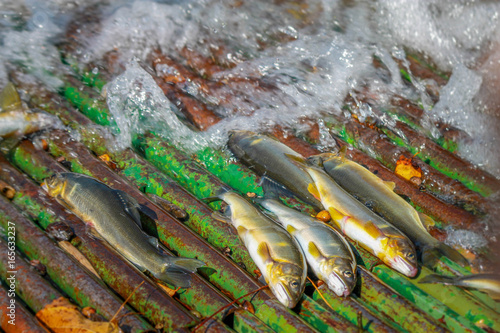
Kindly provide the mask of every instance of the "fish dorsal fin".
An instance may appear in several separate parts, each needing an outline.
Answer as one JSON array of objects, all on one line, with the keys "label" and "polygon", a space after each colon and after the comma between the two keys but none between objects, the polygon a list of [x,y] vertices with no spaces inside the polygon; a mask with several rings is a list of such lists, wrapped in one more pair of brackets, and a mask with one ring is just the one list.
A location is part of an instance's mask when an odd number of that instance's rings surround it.
[{"label": "fish dorsal fin", "polygon": [[423,213],[419,212],[418,213],[419,217],[423,227],[427,230],[432,226],[436,225],[435,224],[435,221],[429,216]]},{"label": "fish dorsal fin", "polygon": [[395,183],[390,181],[384,181],[384,185],[388,187],[391,191],[394,191],[395,185]]},{"label": "fish dorsal fin", "polygon": [[151,236],[147,235],[148,242],[154,247],[157,249],[159,249],[159,245],[158,238]]},{"label": "fish dorsal fin", "polygon": [[319,191],[317,187],[314,183],[309,183],[307,188],[310,193],[319,201],[321,201],[321,197]]},{"label": "fish dorsal fin", "polygon": [[344,162],[346,159],[347,145],[343,145],[345,146],[342,146],[338,152],[338,155],[342,158],[340,159]]},{"label": "fish dorsal fin", "polygon": [[381,229],[376,226],[373,222],[369,221],[366,223],[365,224],[365,228],[364,228],[367,233],[375,239],[379,238],[380,237],[385,237],[385,235]]},{"label": "fish dorsal fin", "polygon": [[142,229],[142,224],[141,222],[139,210],[140,206],[136,199],[130,196],[130,195],[123,191],[119,190],[112,190],[119,199],[125,212],[135,221],[138,226]]},{"label": "fish dorsal fin", "polygon": [[298,153],[297,155],[293,154],[285,153],[284,155],[293,162],[295,162],[299,164],[299,165],[303,165],[306,164],[306,159],[300,155]]},{"label": "fish dorsal fin", "polygon": [[10,110],[20,108],[22,104],[21,100],[17,91],[13,83],[9,82],[4,88],[0,94],[0,107],[2,111]]},{"label": "fish dorsal fin", "polygon": [[321,252],[318,248],[314,243],[315,242],[309,242],[308,245],[308,249],[307,249],[309,253],[310,254],[316,259],[321,257],[322,256],[323,256]]},{"label": "fish dorsal fin", "polygon": [[287,232],[291,234],[292,236],[297,230],[297,229],[291,225],[288,225],[286,228]]},{"label": "fish dorsal fin", "polygon": [[260,242],[257,248],[257,254],[260,256],[264,263],[268,264],[267,263],[273,260],[270,253],[269,248],[266,242]]}]

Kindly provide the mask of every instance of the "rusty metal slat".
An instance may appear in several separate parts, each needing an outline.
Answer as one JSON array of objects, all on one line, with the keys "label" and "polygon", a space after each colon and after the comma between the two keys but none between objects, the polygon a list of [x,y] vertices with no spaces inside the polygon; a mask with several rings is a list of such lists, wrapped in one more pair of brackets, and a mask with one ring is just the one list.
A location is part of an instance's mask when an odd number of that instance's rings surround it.
[{"label": "rusty metal slat", "polygon": [[[5,279],[11,276],[10,270],[17,272],[11,275],[15,276],[15,292],[27,305],[33,312],[38,312],[45,306],[49,304],[54,300],[63,295],[53,287],[30,266],[16,250],[15,269],[10,269],[8,263],[8,254],[9,250],[6,241],[0,238],[0,245],[1,249],[0,258],[0,275],[8,287],[11,284]],[[11,205],[2,197],[0,197],[0,206],[2,209]],[[5,213],[1,214],[2,227],[7,220]],[[15,220],[9,220],[12,222]]]},{"label": "rusty metal slat", "polygon": [[479,191],[487,196],[500,191],[500,180],[478,167],[443,148],[427,137],[419,133],[400,121],[396,121],[395,129],[401,131],[410,146],[414,147],[419,150],[419,155],[423,160],[427,157],[431,158],[431,163],[438,165],[442,165],[442,168],[446,169],[450,172],[455,173],[457,178],[470,183],[469,186],[473,186],[477,187]]},{"label": "rusty metal slat", "polygon": [[[27,332],[34,333],[45,333],[49,332],[34,316],[17,301],[16,302],[12,313],[8,306],[12,307],[10,302],[12,298],[4,287],[0,286],[0,327],[7,333]],[[8,316],[9,314],[14,315],[13,320]]]},{"label": "rusty metal slat", "polygon": [[362,267],[358,267],[358,279],[361,283],[361,288],[359,292],[359,299],[369,304],[377,310],[386,314],[399,325],[410,332],[446,332],[447,330],[423,311],[410,302],[365,269]]},{"label": "rusty metal slat", "polygon": [[358,123],[351,119],[345,119],[345,128],[348,134],[355,139],[357,146],[369,147],[375,151],[376,157],[382,161],[391,171],[395,169],[396,163],[400,156],[404,156],[409,159],[411,159],[422,169],[422,183],[428,190],[447,201],[454,204],[462,207],[466,207],[470,205],[474,207],[486,207],[485,199],[478,193],[471,190],[458,181],[451,178],[433,168],[416,157],[404,148],[394,145],[385,137],[376,130]]},{"label": "rusty metal slat", "polygon": [[[77,237],[72,240],[73,245],[88,258],[104,281],[117,293],[126,298],[133,292],[134,288],[144,280],[144,276],[132,267],[116,254],[101,243],[91,238],[86,232],[86,228],[83,222],[68,212],[53,199],[47,196],[41,188],[37,186],[11,166],[2,156],[0,162],[0,177],[14,186],[19,193],[18,200],[14,199],[15,203],[22,206],[25,211],[36,219],[44,229],[53,221],[59,220],[63,221],[72,227]],[[176,302],[152,283],[147,280],[130,298],[130,304],[153,322],[164,324],[173,328],[178,327],[188,327],[195,324],[197,320]],[[63,271],[62,274],[73,274],[72,271]],[[65,171],[62,167],[58,171]],[[107,310],[104,306],[103,311]]]},{"label": "rusty metal slat", "polygon": [[[16,246],[27,254],[33,259],[38,259],[45,266],[50,277],[74,300],[82,307],[89,306],[95,308],[97,312],[110,319],[116,314],[122,303],[104,287],[92,278],[89,273],[76,264],[60,249],[37,227],[23,215],[10,203],[4,198],[0,196],[0,208],[2,212],[0,222],[5,227],[9,221],[15,222],[16,234]],[[35,275],[33,271],[29,272],[29,266],[19,260],[17,261],[23,269],[16,277],[20,283],[24,283],[19,288],[24,301],[36,312],[56,298],[60,296],[55,290],[46,283],[42,282],[40,277]],[[127,315],[132,312],[125,307],[117,314],[124,317],[120,325],[131,328],[134,332],[152,328],[147,323],[135,316]],[[41,288],[35,290],[31,287],[32,279]]]},{"label": "rusty metal slat", "polygon": [[[367,332],[397,332],[403,328],[398,325],[388,316],[385,313],[376,311],[371,311],[366,307],[361,304],[353,297],[340,297],[336,295],[328,288],[325,283],[317,288],[329,304],[331,306],[354,325],[358,326],[358,314],[361,313],[362,319],[362,327]],[[322,298],[316,290],[313,295],[314,299],[321,304],[325,304]]]},{"label": "rusty metal slat", "polygon": [[[482,330],[477,327],[467,318],[461,316],[441,302],[435,297],[430,296],[420,289],[415,287],[410,281],[395,281],[394,278],[399,274],[385,267],[379,266],[374,269],[374,273],[379,278],[383,280],[413,303],[415,303],[420,309],[424,310],[435,319],[445,324],[447,328],[453,332],[481,332]],[[466,299],[462,298],[459,302],[461,307],[473,312],[477,307],[474,303]]]}]

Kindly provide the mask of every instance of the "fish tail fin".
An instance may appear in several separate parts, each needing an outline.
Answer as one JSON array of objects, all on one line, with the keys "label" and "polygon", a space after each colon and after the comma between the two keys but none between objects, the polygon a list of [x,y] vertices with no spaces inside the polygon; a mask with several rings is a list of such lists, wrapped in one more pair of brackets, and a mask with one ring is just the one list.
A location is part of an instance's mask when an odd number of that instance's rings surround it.
[{"label": "fish tail fin", "polygon": [[232,190],[227,186],[223,186],[223,187],[216,191],[215,194],[215,195],[201,199],[202,201],[206,203],[210,203],[218,201],[223,201],[223,198],[222,200],[221,195]]},{"label": "fish tail fin", "polygon": [[442,255],[446,257],[457,264],[463,267],[468,267],[469,263],[465,257],[459,252],[453,248],[443,243],[439,243],[432,247],[426,248],[423,250],[422,257],[422,261],[424,265],[432,268]]},{"label": "fish tail fin", "polygon": [[419,283],[426,284],[433,284],[438,283],[448,285],[453,285],[457,282],[455,277],[451,277],[434,274],[430,274],[419,281]]},{"label": "fish tail fin", "polygon": [[180,257],[168,257],[162,268],[161,272],[156,274],[155,273],[155,277],[167,283],[176,287],[189,288],[191,284],[191,278],[190,274],[196,272],[197,268],[205,266],[205,263],[200,260]]},{"label": "fish tail fin", "polygon": [[166,271],[173,269],[180,270],[192,273],[196,272],[197,268],[205,266],[205,263],[199,260],[190,258],[178,257],[175,258],[171,257],[169,261],[169,266]]}]

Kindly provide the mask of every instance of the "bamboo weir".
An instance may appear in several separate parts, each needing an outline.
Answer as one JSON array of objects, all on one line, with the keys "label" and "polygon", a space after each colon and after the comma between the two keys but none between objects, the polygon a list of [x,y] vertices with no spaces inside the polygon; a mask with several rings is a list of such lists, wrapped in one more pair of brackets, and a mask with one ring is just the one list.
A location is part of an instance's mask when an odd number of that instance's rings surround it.
[{"label": "bamboo weir", "polygon": [[[289,122],[269,118],[246,127],[262,109],[271,110],[279,103],[291,108],[297,107],[282,94],[284,87],[290,87],[289,96],[308,95],[307,80],[279,68],[283,63],[252,65],[258,55],[277,49],[284,58],[288,44],[301,38],[295,30],[323,29],[316,19],[327,7],[312,5],[313,1],[297,2],[280,1],[268,6],[289,17],[289,30],[272,30],[258,37],[256,44],[237,49],[233,40],[207,35],[204,47],[180,45],[175,51],[161,44],[146,44],[140,56],[127,64],[130,49],[117,40],[116,46],[89,60],[85,52],[109,26],[109,19],[125,8],[103,5],[81,5],[53,46],[57,56],[41,71],[25,59],[6,61],[6,75],[21,95],[23,107],[48,114],[62,122],[38,132],[0,141],[0,281],[0,326],[3,332],[58,332],[59,328],[42,313],[61,304],[72,305],[81,325],[98,322],[128,332],[500,332],[500,303],[482,291],[449,285],[418,283],[433,273],[451,277],[492,271],[491,267],[498,264],[493,222],[498,211],[499,178],[460,154],[463,143],[472,140],[464,128],[430,114],[454,79],[452,70],[435,64],[426,54],[407,47],[399,53],[376,50],[365,61],[381,81],[392,79],[400,84],[377,90],[368,82],[352,84],[340,97],[328,96],[337,102],[318,104],[318,112],[297,116]],[[394,191],[419,211],[430,216],[436,223],[424,226],[434,238],[452,245],[467,258],[471,266],[463,267],[444,256],[427,266],[419,265],[419,273],[414,279],[398,273],[352,239],[346,237],[357,262],[357,284],[351,295],[340,297],[312,275],[297,306],[291,309],[280,303],[261,278],[261,273],[234,227],[219,218],[226,204],[204,200],[218,195],[222,189],[230,189],[249,199],[265,196],[262,175],[235,158],[226,146],[227,132],[242,127],[268,135],[305,157],[345,149],[345,157],[362,165],[385,181],[395,183]],[[116,249],[92,234],[85,222],[41,188],[45,179],[67,171],[87,175],[116,190],[124,191],[140,205],[143,232],[159,240],[159,250],[166,255],[199,259],[206,265],[192,274],[191,287],[174,289],[130,263]],[[116,109],[116,82],[133,69],[142,76],[131,84],[143,104],[131,99],[117,105],[137,113],[135,120],[123,119]],[[313,216],[320,212],[293,195],[279,196],[286,205]],[[327,65],[300,59],[301,73],[312,78]],[[130,134],[126,146],[119,141],[134,122],[149,121],[149,126]],[[461,232],[484,241],[474,246],[452,241]],[[419,175],[405,178],[398,170],[404,159]],[[153,118],[164,100],[172,106],[168,118]],[[9,323],[8,304],[15,299],[15,327]],[[164,130],[157,125],[170,118],[179,124]],[[150,3],[157,10],[178,8],[171,4]],[[330,30],[348,33],[342,19]],[[227,8],[247,10],[248,4],[236,2]],[[177,129],[191,137],[168,133]],[[14,225],[15,240],[8,235]],[[12,275],[15,279],[14,296],[11,285]],[[344,4],[342,10],[348,12],[351,5]]]}]

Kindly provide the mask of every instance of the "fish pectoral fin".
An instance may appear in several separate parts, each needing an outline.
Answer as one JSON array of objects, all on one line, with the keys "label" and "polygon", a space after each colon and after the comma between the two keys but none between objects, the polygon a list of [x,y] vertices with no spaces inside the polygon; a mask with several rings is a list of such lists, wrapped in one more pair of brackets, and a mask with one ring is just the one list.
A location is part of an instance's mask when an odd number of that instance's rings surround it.
[{"label": "fish pectoral fin", "polygon": [[395,185],[395,183],[390,181],[384,181],[384,185],[388,187],[391,191],[394,191]]},{"label": "fish pectoral fin", "polygon": [[20,108],[22,106],[22,102],[17,91],[17,90],[12,82],[9,82],[4,88],[0,94],[0,105],[1,111],[16,109]]},{"label": "fish pectoral fin", "polygon": [[273,260],[270,253],[268,245],[266,242],[260,242],[257,248],[257,254],[260,256],[264,263],[266,263],[266,264]]},{"label": "fish pectoral fin", "polygon": [[319,201],[321,201],[321,197],[319,191],[317,187],[314,183],[309,183],[308,188],[307,188],[310,193]]},{"label": "fish pectoral fin", "polygon": [[281,195],[288,197],[292,197],[295,196],[294,194],[283,185],[280,183],[272,179],[267,176],[262,176],[259,184],[263,189],[264,194],[266,199],[270,199],[277,198]]},{"label": "fish pectoral fin", "polygon": [[314,243],[315,242],[309,242],[308,245],[307,251],[316,259],[322,256],[321,252],[318,248]]},{"label": "fish pectoral fin", "polygon": [[387,238],[382,230],[373,223],[374,222],[368,221],[365,225],[365,227],[364,228],[367,233],[375,239],[382,237],[383,238]]},{"label": "fish pectoral fin", "polygon": [[189,288],[191,285],[191,275],[188,273],[180,271],[167,271],[159,273],[153,275],[160,280],[166,283],[175,287],[185,288]]},{"label": "fish pectoral fin", "polygon": [[120,190],[113,190],[113,192],[120,200],[122,204],[122,206],[125,212],[135,221],[138,226],[142,229],[142,224],[141,222],[139,210],[140,206],[136,199],[131,196],[125,192]]},{"label": "fish pectoral fin", "polygon": [[158,238],[151,236],[147,235],[148,242],[154,247],[157,249],[159,249],[159,243]]},{"label": "fish pectoral fin", "polygon": [[297,230],[297,229],[291,225],[288,225],[286,228],[287,232],[291,234],[292,236]]},{"label": "fish pectoral fin", "polygon": [[157,216],[156,212],[147,206],[142,204],[139,204],[139,208],[138,206],[139,211],[146,215],[152,219],[154,220],[158,220],[158,216]]},{"label": "fish pectoral fin", "polygon": [[435,221],[429,216],[423,213],[419,212],[417,212],[421,222],[422,222],[422,224],[425,228],[426,230],[430,229],[428,228],[435,225]]},{"label": "fish pectoral fin", "polygon": [[104,240],[102,236],[99,234],[95,228],[88,225],[87,224],[85,228],[86,230],[86,234],[90,236],[93,239],[102,240],[100,241]]},{"label": "fish pectoral fin", "polygon": [[224,215],[217,211],[215,211],[211,214],[212,218],[213,218],[219,221],[229,224],[231,224],[231,220],[230,217]]}]

